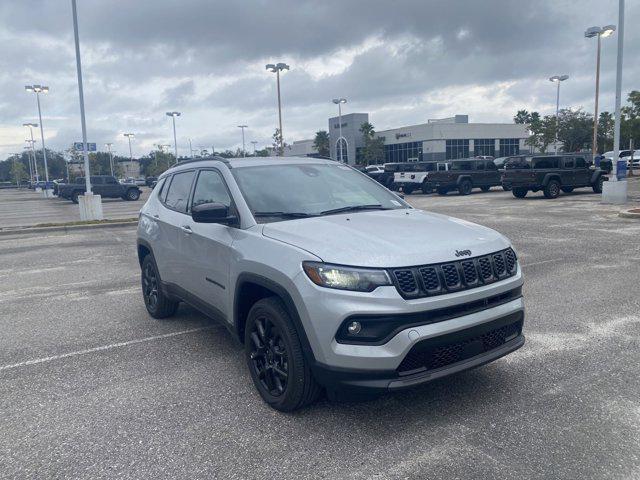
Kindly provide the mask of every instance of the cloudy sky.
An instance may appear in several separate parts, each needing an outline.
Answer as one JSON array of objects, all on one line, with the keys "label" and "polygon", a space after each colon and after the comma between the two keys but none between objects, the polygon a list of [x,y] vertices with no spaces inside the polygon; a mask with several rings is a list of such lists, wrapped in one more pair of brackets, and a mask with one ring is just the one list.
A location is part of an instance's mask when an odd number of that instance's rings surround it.
[{"label": "cloudy sky", "polygon": [[[129,154],[123,132],[135,132],[134,156],[146,154],[158,143],[173,143],[168,109],[183,112],[177,123],[179,151],[187,154],[189,137],[195,147],[237,148],[241,143],[239,124],[248,124],[247,141],[258,140],[258,147],[268,145],[277,122],[275,76],[264,69],[266,63],[284,61],[292,67],[282,78],[284,135],[287,142],[311,137],[319,129],[327,129],[327,118],[336,112],[331,99],[340,95],[349,99],[344,112],[368,112],[377,130],[424,122],[429,119],[467,113],[473,122],[509,122],[517,109],[528,108],[551,114],[555,109],[555,90],[547,77],[567,73],[571,78],[562,85],[561,105],[593,109],[596,40],[582,37],[587,26],[617,24],[617,0],[313,0],[226,0],[78,0],[80,31],[89,142],[113,142],[118,153]],[[24,84],[48,84],[50,91],[42,100],[47,147],[63,150],[81,137],[70,0],[1,0],[0,5],[0,158],[22,149],[27,133],[22,123],[37,121],[35,95],[24,92]],[[627,1],[623,92],[640,88],[640,2]],[[603,41],[601,109],[614,110],[616,35]]]}]

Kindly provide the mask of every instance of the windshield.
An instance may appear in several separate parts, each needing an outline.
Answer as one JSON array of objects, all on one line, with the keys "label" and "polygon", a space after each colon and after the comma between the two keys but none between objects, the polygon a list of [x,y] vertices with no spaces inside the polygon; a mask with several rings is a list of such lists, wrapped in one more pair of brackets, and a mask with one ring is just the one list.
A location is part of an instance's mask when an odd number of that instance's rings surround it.
[{"label": "windshield", "polygon": [[269,165],[233,168],[232,172],[247,203],[257,221],[262,223],[281,220],[361,210],[377,210],[410,208],[406,203],[373,180],[347,166],[339,164],[332,165],[324,164],[289,164],[287,165]]}]

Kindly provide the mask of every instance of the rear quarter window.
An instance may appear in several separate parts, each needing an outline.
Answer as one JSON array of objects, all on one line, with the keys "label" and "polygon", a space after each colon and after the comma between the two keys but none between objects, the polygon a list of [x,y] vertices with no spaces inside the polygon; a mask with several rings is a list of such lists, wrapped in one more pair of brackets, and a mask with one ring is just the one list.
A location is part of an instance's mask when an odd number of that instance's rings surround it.
[{"label": "rear quarter window", "polygon": [[559,168],[559,157],[534,157],[532,161],[532,168],[537,169],[546,169]]}]

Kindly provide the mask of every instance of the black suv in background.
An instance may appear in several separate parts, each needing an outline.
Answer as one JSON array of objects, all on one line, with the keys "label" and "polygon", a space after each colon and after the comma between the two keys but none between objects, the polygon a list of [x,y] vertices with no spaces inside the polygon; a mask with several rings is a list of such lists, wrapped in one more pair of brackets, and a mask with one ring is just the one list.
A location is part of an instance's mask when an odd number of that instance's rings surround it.
[{"label": "black suv in background", "polygon": [[[90,180],[93,193],[101,195],[102,198],[121,198],[128,201],[135,201],[140,198],[141,190],[134,184],[120,184],[114,176],[100,175],[98,176],[90,176]],[[57,185],[57,193],[58,197],[68,199],[75,203],[78,203],[78,197],[84,194],[85,190],[85,177],[77,177],[73,183],[62,183]]]},{"label": "black suv in background", "polygon": [[405,162],[403,163],[384,163],[384,172],[373,178],[381,184],[389,189],[394,189],[394,173],[399,172],[407,171],[411,166],[413,162],[409,163]]},{"label": "black suv in background", "polygon": [[591,187],[595,193],[601,193],[603,181],[607,179],[603,171],[592,166],[585,155],[567,154],[565,155],[546,155],[517,157],[505,163],[505,170],[502,179],[502,183],[505,188],[511,188],[514,196],[518,198],[524,198],[529,191],[536,192],[542,190],[546,198],[557,198],[561,192],[570,193],[576,188]]},{"label": "black suv in background", "polygon": [[486,159],[461,159],[438,163],[435,171],[429,173],[428,178],[429,186],[441,195],[445,195],[452,190],[457,190],[461,196],[470,194],[473,188],[479,188],[483,191],[489,191],[491,187],[501,185],[500,175],[496,166],[492,160]]}]

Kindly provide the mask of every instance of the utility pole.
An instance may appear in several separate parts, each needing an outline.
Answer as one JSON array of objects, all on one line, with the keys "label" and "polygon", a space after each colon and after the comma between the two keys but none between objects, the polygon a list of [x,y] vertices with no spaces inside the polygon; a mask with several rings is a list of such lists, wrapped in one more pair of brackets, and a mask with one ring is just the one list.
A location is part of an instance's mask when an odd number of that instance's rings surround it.
[{"label": "utility pole", "polygon": [[113,157],[111,148],[113,144],[114,143],[106,143],[105,146],[107,146],[109,155],[110,157],[110,166],[111,176],[114,176],[113,161]]}]

